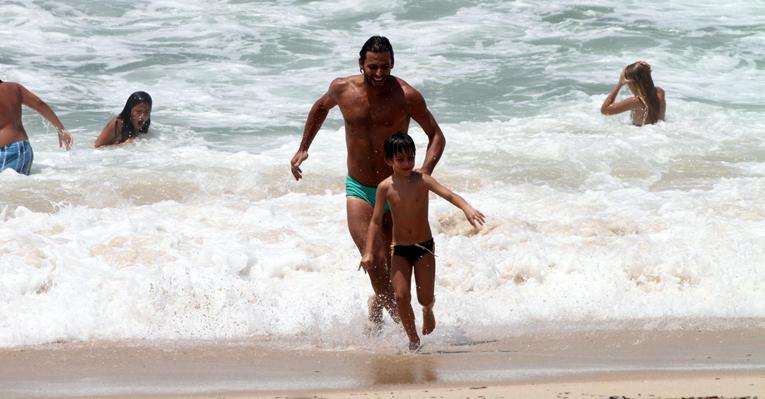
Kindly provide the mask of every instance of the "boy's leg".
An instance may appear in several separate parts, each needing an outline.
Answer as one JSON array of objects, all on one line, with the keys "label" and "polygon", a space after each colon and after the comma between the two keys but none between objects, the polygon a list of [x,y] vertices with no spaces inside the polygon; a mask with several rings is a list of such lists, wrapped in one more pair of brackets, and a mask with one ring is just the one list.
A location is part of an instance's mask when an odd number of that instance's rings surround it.
[{"label": "boy's leg", "polygon": [[434,294],[435,274],[435,259],[433,254],[427,253],[418,259],[415,263],[414,270],[418,301],[423,306],[423,326],[422,331],[423,335],[428,335],[435,329],[436,321],[432,310],[435,300]]},{"label": "boy's leg", "polygon": [[391,279],[393,286],[400,319],[403,327],[410,341],[409,347],[411,351],[419,348],[420,340],[416,330],[415,319],[411,304],[411,279],[412,267],[406,259],[400,256],[393,256],[391,259]]},{"label": "boy's leg", "polygon": [[[369,320],[380,329],[382,322],[382,307],[386,308],[394,320],[398,320],[393,294],[393,290],[390,280],[390,274],[388,266],[389,250],[389,233],[385,234],[390,230],[390,217],[387,213],[383,219],[383,234],[377,237],[375,260],[374,266],[368,273],[375,296],[373,300],[369,301]],[[373,208],[366,202],[358,198],[348,196],[347,201],[347,221],[350,234],[360,253],[363,253],[366,243],[367,231],[372,215]]]}]

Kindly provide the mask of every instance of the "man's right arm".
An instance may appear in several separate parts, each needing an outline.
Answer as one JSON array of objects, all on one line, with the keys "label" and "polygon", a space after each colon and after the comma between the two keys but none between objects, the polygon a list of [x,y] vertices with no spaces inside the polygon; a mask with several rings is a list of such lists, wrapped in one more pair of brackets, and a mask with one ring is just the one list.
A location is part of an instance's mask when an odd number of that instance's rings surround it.
[{"label": "man's right arm", "polygon": [[316,101],[309,112],[304,128],[303,136],[298,150],[291,160],[291,170],[293,175],[296,180],[302,179],[302,171],[299,166],[308,158],[308,150],[313,140],[320,129],[329,112],[338,103],[335,99],[335,95],[338,79],[336,79],[330,86],[329,90]]}]

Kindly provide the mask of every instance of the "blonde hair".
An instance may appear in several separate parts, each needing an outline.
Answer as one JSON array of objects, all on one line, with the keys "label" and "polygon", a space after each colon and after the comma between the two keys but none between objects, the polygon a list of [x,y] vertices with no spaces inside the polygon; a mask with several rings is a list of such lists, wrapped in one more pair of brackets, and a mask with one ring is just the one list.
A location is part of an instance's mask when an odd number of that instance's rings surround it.
[{"label": "blonde hair", "polygon": [[637,91],[636,95],[643,105],[644,109],[643,124],[653,124],[657,122],[659,118],[660,106],[660,102],[651,75],[651,69],[650,65],[643,61],[639,61],[625,66],[625,78],[629,80]]}]

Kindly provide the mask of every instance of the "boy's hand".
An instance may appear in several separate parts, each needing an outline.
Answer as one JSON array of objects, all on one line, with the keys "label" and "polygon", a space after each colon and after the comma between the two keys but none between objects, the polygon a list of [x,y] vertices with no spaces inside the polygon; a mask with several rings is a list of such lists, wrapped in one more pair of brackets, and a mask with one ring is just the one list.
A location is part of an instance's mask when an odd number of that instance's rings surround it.
[{"label": "boy's hand", "polygon": [[359,266],[359,270],[363,268],[365,273],[367,273],[373,266],[373,256],[370,254],[365,254],[362,259]]},{"label": "boy's hand", "polygon": [[469,206],[468,208],[464,210],[464,214],[473,227],[477,228],[485,223],[485,216],[479,211]]}]

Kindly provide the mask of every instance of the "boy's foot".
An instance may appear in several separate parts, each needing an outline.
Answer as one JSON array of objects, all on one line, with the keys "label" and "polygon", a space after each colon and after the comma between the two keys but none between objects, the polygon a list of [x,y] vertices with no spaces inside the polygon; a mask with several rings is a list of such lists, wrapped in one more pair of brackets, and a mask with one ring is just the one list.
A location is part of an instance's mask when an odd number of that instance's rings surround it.
[{"label": "boy's foot", "polygon": [[436,322],[432,307],[434,307],[432,303],[429,307],[423,307],[423,324],[422,331],[423,335],[427,335],[431,333],[435,328]]}]

